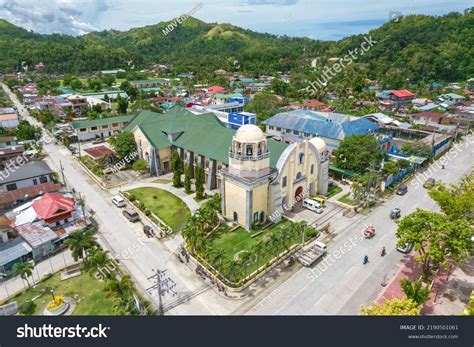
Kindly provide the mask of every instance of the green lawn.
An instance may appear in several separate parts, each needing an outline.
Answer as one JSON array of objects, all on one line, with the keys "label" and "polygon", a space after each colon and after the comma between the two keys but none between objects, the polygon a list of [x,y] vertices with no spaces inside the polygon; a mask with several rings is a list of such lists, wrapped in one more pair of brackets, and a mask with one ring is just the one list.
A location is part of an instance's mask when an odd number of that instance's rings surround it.
[{"label": "green lawn", "polygon": [[333,184],[329,184],[328,190],[328,194],[326,196],[328,199],[333,196],[334,196],[342,191],[342,188],[338,186]]},{"label": "green lawn", "polygon": [[[255,237],[250,236],[259,233],[257,232],[249,232],[243,228],[239,228],[232,232],[228,231],[224,226],[209,239],[212,248],[217,249],[223,249],[225,256],[225,261],[231,261],[237,253],[247,250],[249,250],[257,244],[263,242],[269,236],[274,233],[278,232],[281,227],[287,224],[291,224],[292,222],[285,220],[264,230]],[[257,261],[246,267],[244,271],[245,275],[249,275],[270,260],[271,256],[265,258],[261,257]],[[301,235],[297,235],[292,243],[295,244],[302,242]],[[284,252],[285,248],[282,244],[278,251],[279,253]]]},{"label": "green lawn", "polygon": [[353,200],[348,197],[352,194],[350,193],[349,193],[345,195],[338,200],[339,201],[346,204],[353,206],[357,205],[356,204]]},{"label": "green lawn", "polygon": [[178,197],[162,189],[149,187],[142,188],[138,188],[126,191],[142,203],[151,211],[175,231],[180,230],[184,227],[191,213],[186,204]]},{"label": "green lawn", "polygon": [[36,304],[34,315],[41,315],[44,308],[52,299],[51,289],[53,289],[55,295],[60,295],[73,298],[78,303],[72,315],[113,315],[113,298],[107,296],[107,292],[103,291],[104,283],[99,281],[87,273],[83,273],[79,276],[62,281],[60,279],[60,272],[39,284],[34,288],[25,291],[9,301],[17,301],[19,305],[26,301],[36,297],[34,301]]}]

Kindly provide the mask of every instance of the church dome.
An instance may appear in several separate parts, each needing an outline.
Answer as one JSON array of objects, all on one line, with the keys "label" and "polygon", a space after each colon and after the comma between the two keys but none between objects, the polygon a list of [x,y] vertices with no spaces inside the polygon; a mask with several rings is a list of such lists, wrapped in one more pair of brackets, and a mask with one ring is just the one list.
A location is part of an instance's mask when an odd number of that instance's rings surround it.
[{"label": "church dome", "polygon": [[314,137],[316,138],[312,138],[309,142],[316,147],[317,151],[321,154],[327,150],[326,144],[324,140],[323,139],[319,137]]},{"label": "church dome", "polygon": [[235,135],[235,140],[236,140],[243,143],[253,142],[257,142],[265,140],[265,136],[263,132],[258,126],[250,124],[246,124],[248,125],[244,125],[238,129]]}]

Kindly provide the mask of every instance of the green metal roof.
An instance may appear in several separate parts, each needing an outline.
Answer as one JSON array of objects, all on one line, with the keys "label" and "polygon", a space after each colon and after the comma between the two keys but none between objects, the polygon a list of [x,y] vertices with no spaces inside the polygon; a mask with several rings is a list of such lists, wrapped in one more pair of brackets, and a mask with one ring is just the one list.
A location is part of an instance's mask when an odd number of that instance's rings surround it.
[{"label": "green metal roof", "polygon": [[135,84],[152,83],[158,83],[161,81],[157,79],[150,79],[148,80],[134,80],[130,81],[131,84]]},{"label": "green metal roof", "polygon": [[[215,115],[211,113],[196,115],[179,106],[175,106],[163,114],[153,112],[146,110],[141,111],[123,130],[132,132],[136,128],[140,129],[155,148],[166,148],[173,145],[213,159],[228,165],[228,154],[232,139],[235,134],[235,130],[224,127]],[[268,144],[270,152],[270,163],[271,167],[275,167],[279,158],[288,145],[271,139],[269,139]],[[177,137],[171,142],[168,137],[168,134],[172,134]]]},{"label": "green metal roof", "polygon": [[96,126],[109,125],[114,123],[127,122],[131,120],[134,116],[132,115],[123,115],[121,116],[113,117],[101,118],[93,120],[76,121],[71,123],[71,124],[74,129],[81,128],[86,128]]},{"label": "green metal roof", "polygon": [[228,94],[216,93],[214,96],[214,98],[221,98],[221,99],[237,97],[242,97],[242,94],[238,93],[232,93]]}]

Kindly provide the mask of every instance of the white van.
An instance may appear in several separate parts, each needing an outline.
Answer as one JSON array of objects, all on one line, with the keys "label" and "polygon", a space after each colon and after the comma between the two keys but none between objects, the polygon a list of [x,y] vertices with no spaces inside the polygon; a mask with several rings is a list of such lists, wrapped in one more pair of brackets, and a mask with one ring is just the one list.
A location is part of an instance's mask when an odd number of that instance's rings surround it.
[{"label": "white van", "polygon": [[303,207],[304,207],[319,214],[320,214],[323,212],[323,208],[322,207],[317,201],[307,198],[306,197],[303,201]]}]

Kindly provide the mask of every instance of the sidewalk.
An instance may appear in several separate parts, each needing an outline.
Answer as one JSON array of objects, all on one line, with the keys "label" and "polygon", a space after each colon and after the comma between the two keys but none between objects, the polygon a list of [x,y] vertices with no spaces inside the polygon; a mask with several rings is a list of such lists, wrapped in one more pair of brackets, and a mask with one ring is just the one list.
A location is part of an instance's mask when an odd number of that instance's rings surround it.
[{"label": "sidewalk", "polygon": [[[469,295],[474,288],[472,277],[474,270],[474,261],[472,258],[470,263],[460,267],[456,268],[451,267],[449,271],[442,267],[433,278],[432,286],[428,301],[424,304],[421,313],[423,315],[457,315],[462,312],[469,299]],[[413,281],[418,280],[422,274],[421,267],[412,256],[408,262],[401,269],[390,281],[385,289],[377,299],[377,303],[382,304],[384,298],[390,300],[396,297],[400,298],[404,296],[404,293],[399,282],[404,278]]]},{"label": "sidewalk", "polygon": [[[31,284],[36,283],[43,277],[48,274],[54,273],[62,269],[67,266],[72,265],[76,263],[72,257],[70,250],[65,250],[47,259],[36,264],[33,270],[33,273],[29,280]],[[0,301],[6,300],[19,292],[23,291],[27,287],[27,283],[21,277],[17,276],[8,280],[5,282],[0,282]]]}]

